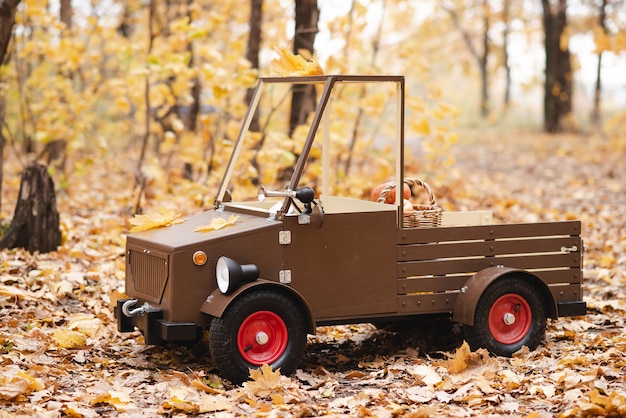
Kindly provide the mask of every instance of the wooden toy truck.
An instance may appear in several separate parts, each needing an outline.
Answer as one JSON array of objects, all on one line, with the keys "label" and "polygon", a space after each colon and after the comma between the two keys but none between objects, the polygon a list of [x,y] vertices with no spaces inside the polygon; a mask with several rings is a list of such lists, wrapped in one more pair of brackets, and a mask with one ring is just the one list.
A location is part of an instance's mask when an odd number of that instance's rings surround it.
[{"label": "wooden toy truck", "polygon": [[[326,174],[331,168],[328,121],[333,119],[331,99],[341,85],[389,83],[396,91],[395,184],[404,183],[404,133],[405,79],[401,76],[366,76],[328,75],[282,78],[260,78],[214,202],[214,209],[195,215],[178,225],[130,234],[127,238],[125,287],[130,299],[118,301],[115,311],[120,333],[140,329],[147,344],[196,341],[209,328],[209,350],[222,376],[237,384],[248,379],[250,369],[267,364],[287,375],[295,370],[306,348],[307,336],[323,325],[410,320],[424,314],[442,314],[463,325],[465,338],[473,348],[484,347],[495,355],[509,356],[525,345],[534,350],[544,337],[547,318],[584,315],[587,309],[582,296],[582,258],[581,221],[514,224],[492,224],[489,212],[444,212],[434,225],[407,225],[403,199],[387,204],[331,195]],[[228,189],[237,161],[243,158],[244,143],[262,93],[269,87],[298,85],[322,86],[311,125],[285,190],[268,191],[261,186],[259,200],[233,201]],[[321,195],[300,181],[314,143],[321,142]],[[238,218],[233,225],[211,232],[194,232],[195,227],[235,214]]]}]

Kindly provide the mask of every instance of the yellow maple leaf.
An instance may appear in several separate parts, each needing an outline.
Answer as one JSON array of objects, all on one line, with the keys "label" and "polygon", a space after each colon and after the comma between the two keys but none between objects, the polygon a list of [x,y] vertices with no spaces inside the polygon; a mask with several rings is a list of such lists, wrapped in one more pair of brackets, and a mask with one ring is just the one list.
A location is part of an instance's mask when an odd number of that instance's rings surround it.
[{"label": "yellow maple leaf", "polygon": [[479,349],[475,352],[472,352],[468,344],[465,340],[462,345],[458,348],[452,357],[445,361],[445,365],[450,374],[454,374],[461,373],[469,367],[472,366],[472,367],[485,364],[491,364],[494,362],[490,359],[489,354],[486,349]]},{"label": "yellow maple leaf", "polygon": [[323,70],[318,61],[312,56],[303,50],[299,51],[298,55],[294,55],[287,48],[278,46],[273,48],[278,55],[278,58],[273,59],[271,63],[272,69],[273,72],[280,76],[294,76],[317,75],[323,75]]},{"label": "yellow maple leaf", "polygon": [[70,330],[62,329],[58,329],[54,331],[53,336],[54,339],[57,343],[60,348],[74,348],[78,346],[84,346],[86,343],[86,336],[79,332]]},{"label": "yellow maple leaf", "polygon": [[250,369],[250,377],[252,380],[244,383],[244,386],[252,392],[255,396],[262,397],[266,397],[271,395],[280,393],[282,389],[280,385],[280,369],[273,371],[271,366],[264,364],[258,369]]},{"label": "yellow maple leaf", "polygon": [[157,210],[144,215],[136,215],[131,219],[129,221],[133,226],[129,232],[138,232],[160,227],[164,227],[184,222],[184,220],[180,219],[180,215],[173,210],[172,210],[159,206]]},{"label": "yellow maple leaf", "polygon": [[195,232],[208,232],[221,229],[225,227],[233,225],[237,221],[240,216],[232,215],[227,219],[219,217],[212,219],[209,224],[199,226],[194,229]]}]

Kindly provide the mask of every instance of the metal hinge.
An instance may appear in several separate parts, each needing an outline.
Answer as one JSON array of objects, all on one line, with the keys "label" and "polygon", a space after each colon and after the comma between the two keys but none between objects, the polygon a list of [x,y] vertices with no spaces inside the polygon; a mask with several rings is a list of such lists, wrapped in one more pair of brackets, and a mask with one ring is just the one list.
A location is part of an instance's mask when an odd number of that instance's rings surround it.
[{"label": "metal hinge", "polygon": [[291,243],[291,231],[287,231],[279,231],[279,244],[284,245],[292,244]]},{"label": "metal hinge", "polygon": [[280,270],[279,273],[279,282],[283,284],[290,284],[291,282],[291,270]]}]

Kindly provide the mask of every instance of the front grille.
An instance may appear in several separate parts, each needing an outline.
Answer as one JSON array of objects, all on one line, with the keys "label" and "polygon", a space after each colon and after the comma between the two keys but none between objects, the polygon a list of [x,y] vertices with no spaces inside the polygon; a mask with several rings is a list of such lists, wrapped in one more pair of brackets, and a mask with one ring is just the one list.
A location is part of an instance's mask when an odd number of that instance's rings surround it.
[{"label": "front grille", "polygon": [[166,254],[155,251],[135,248],[129,248],[128,253],[128,266],[130,273],[134,290],[137,295],[155,303],[160,303],[168,277],[168,258]]}]

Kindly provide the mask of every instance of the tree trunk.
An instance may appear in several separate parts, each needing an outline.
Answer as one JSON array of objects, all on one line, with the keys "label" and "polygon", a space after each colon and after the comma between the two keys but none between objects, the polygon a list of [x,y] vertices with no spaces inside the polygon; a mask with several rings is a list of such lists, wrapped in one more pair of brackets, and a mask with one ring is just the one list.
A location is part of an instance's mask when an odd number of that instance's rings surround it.
[{"label": "tree trunk", "polygon": [[509,44],[510,20],[510,0],[504,0],[503,5],[503,19],[504,28],[502,38],[503,36],[503,63],[505,71],[505,82],[504,105],[505,110],[509,108],[511,97],[511,69],[510,67],[508,50]]},{"label": "tree trunk", "polygon": [[[252,68],[259,69],[259,54],[262,36],[262,10],[263,0],[250,0],[251,5],[249,23],[249,30],[250,30],[246,57],[251,64]],[[250,131],[259,132],[260,128],[259,124],[258,115],[255,113],[251,122]],[[249,106],[255,88],[251,88],[247,90],[246,97],[246,102]]]},{"label": "tree trunk", "polygon": [[[7,54],[8,46],[12,36],[13,29],[15,22],[15,15],[17,6],[20,0],[0,0],[0,66],[2,66],[5,60]],[[6,141],[4,136],[5,98],[4,94],[0,94],[0,209],[1,207],[1,202],[3,178],[3,156],[4,146]],[[2,80],[0,77],[0,84],[2,84]]]},{"label": "tree trunk", "polygon": [[0,66],[4,61],[4,60],[12,34],[13,27],[15,23],[15,15],[18,4],[21,0],[0,0]]},{"label": "tree trunk", "polygon": [[481,115],[486,118],[489,114],[489,108],[488,81],[488,68],[489,46],[489,38],[488,36],[490,28],[490,10],[488,1],[485,0],[482,5],[483,11],[483,47],[482,54],[479,61],[479,64],[481,76]]},{"label": "tree trunk", "polygon": [[544,130],[549,133],[555,133],[564,130],[567,116],[572,112],[572,93],[573,87],[570,54],[567,42],[563,37],[567,24],[566,10],[567,6],[567,0],[558,0],[557,4],[553,6],[550,0],[542,0],[545,38],[546,67],[545,72],[544,99]]},{"label": "tree trunk", "polygon": [[[295,30],[293,51],[296,55],[300,49],[308,50],[313,55],[315,38],[318,31],[319,12],[317,0],[295,0]],[[315,90],[313,85],[293,85],[290,119],[290,129],[289,136],[291,136],[296,127],[302,124],[306,121],[308,116],[316,107],[316,97]]]},{"label": "tree trunk", "polygon": [[[591,116],[591,120],[594,125],[599,126],[601,121],[601,106],[602,84],[602,80],[601,73],[603,52],[601,49],[598,53],[598,57],[596,79],[594,93],[593,107]],[[602,0],[600,7],[600,13],[598,19],[598,23],[604,34],[607,34],[606,19],[606,14],[607,0]]]},{"label": "tree trunk", "polygon": [[61,0],[60,5],[60,18],[61,22],[65,24],[65,25],[68,30],[72,28],[72,7],[71,0]]},{"label": "tree trunk", "polygon": [[61,235],[59,223],[59,215],[57,210],[54,184],[48,173],[46,165],[34,164],[26,168],[22,176],[18,200],[12,221],[7,232],[0,240],[0,248],[13,248],[20,247],[32,252],[38,251],[43,253],[56,250],[61,241]]},{"label": "tree trunk", "polygon": [[488,116],[489,108],[489,91],[488,87],[489,83],[488,63],[489,51],[489,40],[488,35],[490,27],[489,14],[489,5],[487,1],[483,0],[482,4],[483,14],[483,19],[482,54],[480,54],[474,45],[472,38],[469,32],[461,23],[458,12],[454,9],[443,6],[444,10],[449,14],[455,27],[459,30],[468,49],[472,57],[475,61],[479,69],[481,81],[481,92],[480,103],[481,115],[484,117]]}]

